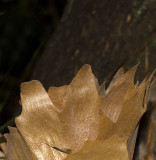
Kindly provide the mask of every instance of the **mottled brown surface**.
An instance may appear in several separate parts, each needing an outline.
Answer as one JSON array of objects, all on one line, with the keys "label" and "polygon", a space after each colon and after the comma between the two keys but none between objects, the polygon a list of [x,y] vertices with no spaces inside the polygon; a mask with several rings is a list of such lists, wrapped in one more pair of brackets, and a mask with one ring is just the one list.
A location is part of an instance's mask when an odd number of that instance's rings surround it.
[{"label": "mottled brown surface", "polygon": [[67,6],[61,21],[58,26],[55,32],[49,41],[42,56],[41,57],[38,62],[34,74],[33,79],[39,79],[44,85],[47,88],[52,85],[57,86],[68,84],[81,66],[87,63],[91,65],[95,74],[101,83],[107,76],[119,67],[123,65],[127,69],[131,67],[140,61],[140,69],[138,76],[141,80],[145,75],[145,52],[149,52],[149,71],[152,71],[155,67],[156,53],[155,55],[156,47],[155,33],[156,25],[155,21],[156,13],[156,1],[152,0],[134,0],[128,1],[122,0],[118,1],[106,0],[96,0],[96,4],[94,0],[71,0]]}]

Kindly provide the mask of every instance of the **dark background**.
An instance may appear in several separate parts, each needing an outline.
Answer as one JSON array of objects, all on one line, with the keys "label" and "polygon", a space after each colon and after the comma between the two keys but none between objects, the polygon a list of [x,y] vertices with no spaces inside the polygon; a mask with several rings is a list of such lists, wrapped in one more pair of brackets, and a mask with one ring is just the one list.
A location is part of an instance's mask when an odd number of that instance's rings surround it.
[{"label": "dark background", "polygon": [[45,44],[50,37],[53,33],[62,15],[64,8],[66,4],[66,0],[32,0],[1,0],[0,3],[0,125],[4,124],[5,122],[13,117],[20,112],[15,109],[15,105],[18,105],[19,97],[19,90],[21,82],[27,81],[31,78],[33,73],[34,67],[41,54]]}]

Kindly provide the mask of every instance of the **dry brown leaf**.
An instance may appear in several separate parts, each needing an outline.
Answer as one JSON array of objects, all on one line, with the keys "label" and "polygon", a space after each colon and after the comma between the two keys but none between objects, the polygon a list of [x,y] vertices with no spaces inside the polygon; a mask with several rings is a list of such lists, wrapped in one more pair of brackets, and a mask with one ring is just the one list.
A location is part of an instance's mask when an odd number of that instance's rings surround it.
[{"label": "dry brown leaf", "polygon": [[[59,159],[62,159],[68,155],[51,147],[61,148],[65,148],[70,149],[74,152],[81,148],[85,141],[91,139],[95,139],[97,135],[98,119],[98,111],[100,107],[100,99],[97,92],[96,86],[92,72],[90,66],[87,65],[81,69],[77,75],[73,80],[69,86],[67,94],[67,99],[64,107],[63,105],[64,110],[60,112],[57,111],[57,106],[54,106],[48,95],[42,86],[38,81],[33,81],[28,83],[24,83],[21,87],[21,100],[23,108],[22,113],[16,120],[16,124],[19,131],[28,145],[38,158],[48,157],[46,159],[58,159],[54,157],[59,157]],[[55,98],[55,104],[57,101]],[[48,154],[52,152],[54,154]],[[66,89],[67,87],[62,88]],[[60,100],[58,97],[58,101]]]},{"label": "dry brown leaf", "polygon": [[146,89],[149,82],[148,81],[140,85],[138,89],[137,90],[134,86],[129,88],[128,94],[127,92],[128,97],[126,96],[124,101],[123,106],[116,124],[117,133],[122,137],[125,136],[130,136],[130,135],[136,127],[139,121],[143,114],[146,110],[146,104],[143,103],[145,92]]},{"label": "dry brown leaf", "polygon": [[99,90],[99,95],[100,97],[104,97],[106,94],[105,85],[105,81],[100,85]]},{"label": "dry brown leaf", "polygon": [[117,79],[114,79],[117,81],[113,82],[113,87],[112,85],[108,88],[107,95],[102,99],[103,101],[102,106],[103,104],[102,108],[106,115],[114,122],[116,122],[120,113],[122,105],[123,102],[127,91],[130,86],[131,85],[133,84],[134,76],[134,75],[136,71],[137,66],[134,67],[123,75]]},{"label": "dry brown leaf", "polygon": [[110,90],[119,79],[124,73],[124,69],[121,67],[117,72],[113,78],[109,86],[110,87],[108,87],[106,92],[108,93]]},{"label": "dry brown leaf", "polygon": [[29,160],[27,159],[31,160],[35,160],[36,159],[32,154],[28,146],[26,145],[21,136],[18,132],[16,128],[9,127],[10,133],[11,134],[6,134],[5,136],[8,142],[7,145],[7,153],[5,159],[6,160]]},{"label": "dry brown leaf", "polygon": [[98,134],[97,139],[100,140],[105,140],[110,137],[114,135],[115,133],[115,123],[108,118],[102,110],[100,110],[99,115],[99,123]]},{"label": "dry brown leaf", "polygon": [[[39,81],[33,81],[21,84],[21,94],[22,112],[20,116],[15,119],[18,132],[18,137],[20,137],[24,146],[20,148],[20,152],[26,160],[30,159],[25,156],[25,151],[21,149],[27,147],[33,156],[31,159],[52,160],[76,160],[80,159],[97,160],[132,160],[137,132],[137,127],[142,114],[146,111],[145,96],[145,92],[150,80],[146,80],[140,84],[140,86],[136,87],[133,82],[135,73],[137,66],[134,67],[123,75],[123,68],[118,71],[106,92],[102,86],[101,91],[96,79],[93,74],[89,65],[84,65],[70,84],[62,87],[51,87],[47,93]],[[14,147],[16,136],[12,136],[12,130],[8,140],[8,148],[12,145]],[[7,155],[18,154],[16,149],[8,149]]]},{"label": "dry brown leaf", "polygon": [[133,157],[135,146],[137,136],[139,127],[139,124],[134,130],[130,136],[128,140],[127,147],[128,152],[129,156],[129,160],[132,160],[133,158]]},{"label": "dry brown leaf", "polygon": [[105,89],[105,81],[101,84],[103,85],[100,85],[99,89],[99,93],[100,97],[102,97],[106,95],[112,87],[117,80],[124,74],[124,71],[122,67],[117,71],[117,72],[113,78],[113,79],[110,84],[108,88],[107,87],[107,92]]},{"label": "dry brown leaf", "polygon": [[70,87],[67,85],[60,87],[51,87],[48,92],[49,96],[57,110],[61,112],[64,108],[65,106],[66,101],[67,103],[68,94],[70,91]]},{"label": "dry brown leaf", "polygon": [[70,154],[65,160],[128,160],[129,158],[128,159],[127,147],[126,142],[127,144],[127,138],[119,138],[118,134],[113,136],[104,141],[97,141],[99,140],[92,141],[88,141],[85,143],[80,151],[74,154]]},{"label": "dry brown leaf", "polygon": [[5,159],[5,155],[3,151],[0,151],[0,159],[3,160]]},{"label": "dry brown leaf", "polygon": [[[6,142],[1,142],[0,145],[0,160],[4,160],[4,158],[6,153],[7,145],[6,147]],[[3,136],[0,132],[0,138],[4,137]]]}]

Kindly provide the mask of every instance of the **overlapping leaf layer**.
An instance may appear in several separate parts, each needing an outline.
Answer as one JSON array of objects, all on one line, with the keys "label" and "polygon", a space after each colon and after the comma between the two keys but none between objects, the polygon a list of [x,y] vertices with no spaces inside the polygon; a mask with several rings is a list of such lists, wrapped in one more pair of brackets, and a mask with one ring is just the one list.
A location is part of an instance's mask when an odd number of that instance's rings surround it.
[{"label": "overlapping leaf layer", "polygon": [[47,93],[39,81],[32,81],[21,84],[21,94],[22,112],[20,116],[16,118],[16,124],[17,128],[10,128],[10,134],[6,134],[7,142],[7,149],[6,160],[84,160],[132,160],[139,121],[146,109],[146,100],[150,78],[143,81],[139,86],[134,84],[134,77],[137,66],[134,67],[124,74],[122,67],[117,73],[106,91],[104,85],[99,86],[96,79],[93,74],[89,65],[84,65],[69,85],[58,87],[51,87]]}]

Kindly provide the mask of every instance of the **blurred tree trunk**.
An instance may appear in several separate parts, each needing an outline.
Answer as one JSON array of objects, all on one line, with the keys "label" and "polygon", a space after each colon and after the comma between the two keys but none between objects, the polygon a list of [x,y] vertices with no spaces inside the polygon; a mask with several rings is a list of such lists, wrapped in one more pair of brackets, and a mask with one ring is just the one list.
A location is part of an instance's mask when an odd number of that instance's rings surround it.
[{"label": "blurred tree trunk", "polygon": [[[147,70],[152,71],[156,66],[155,62],[156,56],[155,52],[156,48],[156,24],[155,20],[156,14],[156,1],[152,0],[133,0],[129,1],[121,0],[117,1],[107,0],[97,0],[96,2],[93,0],[70,0],[64,12],[64,14],[55,32],[49,41],[43,54],[40,58],[35,70],[33,78],[36,78],[42,81],[46,88],[52,85],[60,85],[69,83],[72,78],[77,71],[83,64],[87,63],[91,64],[94,72],[99,79],[101,83],[107,75],[119,67],[123,65],[128,69],[140,61],[140,71],[138,75],[140,79],[144,77]],[[150,66],[145,68],[145,57],[148,62],[148,65],[146,61],[146,66]]]},{"label": "blurred tree trunk", "polygon": [[[46,88],[46,89],[50,86],[58,86],[66,84],[69,84],[72,78],[82,65],[87,64],[85,63],[91,64],[93,71],[98,78],[100,83],[106,79],[111,78],[115,71],[121,66],[123,66],[128,69],[139,62],[140,63],[136,78],[142,80],[148,72],[151,72],[156,66],[155,59],[156,61],[156,23],[155,19],[156,15],[156,0],[129,0],[131,1],[120,0],[116,1],[112,0],[70,0],[64,12],[64,14],[55,32],[52,36],[47,45],[43,54],[38,61],[38,62],[34,71],[33,79],[37,79],[41,81]],[[150,115],[145,117],[148,119]]]}]

